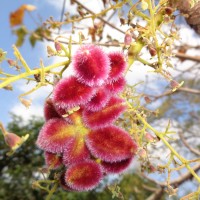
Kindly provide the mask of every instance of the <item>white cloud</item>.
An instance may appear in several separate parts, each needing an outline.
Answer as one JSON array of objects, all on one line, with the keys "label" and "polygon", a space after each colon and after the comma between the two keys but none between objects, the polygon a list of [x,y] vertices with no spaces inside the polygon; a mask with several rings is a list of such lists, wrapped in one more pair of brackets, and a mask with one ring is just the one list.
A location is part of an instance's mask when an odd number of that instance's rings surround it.
[{"label": "white cloud", "polygon": [[18,103],[14,105],[15,106],[11,108],[11,112],[14,114],[21,116],[23,119],[23,121],[24,123],[28,122],[28,121],[33,115],[36,116],[42,117],[43,115],[43,106],[42,102],[41,104],[36,104],[30,105],[32,106],[28,109],[23,105],[20,103]]}]

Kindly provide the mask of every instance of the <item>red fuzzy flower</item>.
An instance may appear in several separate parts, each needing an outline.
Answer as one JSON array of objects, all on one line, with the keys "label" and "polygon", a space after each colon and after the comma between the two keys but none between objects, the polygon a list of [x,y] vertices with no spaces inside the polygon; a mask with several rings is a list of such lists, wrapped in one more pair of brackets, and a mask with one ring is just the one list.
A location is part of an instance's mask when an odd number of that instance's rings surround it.
[{"label": "red fuzzy flower", "polygon": [[75,76],[83,83],[90,86],[97,86],[102,85],[107,78],[110,70],[110,66],[109,59],[108,57],[100,47],[92,45],[83,45],[85,46],[80,47],[78,51],[76,53],[73,58],[73,65],[75,72]]},{"label": "red fuzzy flower", "polygon": [[77,80],[75,77],[68,77],[70,78],[63,79],[60,81],[58,83],[55,87],[53,93],[53,100],[56,105],[66,109],[69,108],[75,107],[86,103],[92,98],[95,92],[95,88],[91,87],[90,87],[79,82]]},{"label": "red fuzzy flower", "polygon": [[62,159],[60,155],[59,157],[59,155],[48,152],[45,152],[44,157],[45,157],[45,161],[46,165],[52,169],[56,169],[60,167],[62,164]]},{"label": "red fuzzy flower", "polygon": [[124,53],[118,52],[113,52],[109,54],[108,55],[110,59],[111,67],[111,69],[109,75],[109,81],[115,81],[121,77],[122,77],[122,75],[126,68],[126,63],[125,58],[123,54]]},{"label": "red fuzzy flower", "polygon": [[83,118],[85,122],[86,125],[90,128],[99,128],[107,126],[114,122],[126,108],[126,106],[124,103],[123,99],[115,97],[112,97],[108,103],[102,110],[95,112],[88,111],[84,110],[83,114]]},{"label": "red fuzzy flower", "polygon": [[128,133],[116,126],[111,125],[111,126],[104,128],[92,131],[87,135],[86,143],[89,150],[90,150],[91,154],[105,162],[119,162],[126,159],[130,158],[133,156],[137,149],[137,145],[136,144],[133,140]]},{"label": "red fuzzy flower", "polygon": [[94,188],[98,185],[102,178],[102,171],[100,165],[93,161],[86,161],[78,163],[72,165],[67,169],[64,180],[69,187],[78,191],[85,191],[90,190]]}]

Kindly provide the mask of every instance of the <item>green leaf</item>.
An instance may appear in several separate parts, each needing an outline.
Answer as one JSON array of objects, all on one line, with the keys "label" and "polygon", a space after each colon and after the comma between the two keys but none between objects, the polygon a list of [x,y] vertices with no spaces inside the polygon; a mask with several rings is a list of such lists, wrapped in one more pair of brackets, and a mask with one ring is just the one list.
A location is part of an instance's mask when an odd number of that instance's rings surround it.
[{"label": "green leaf", "polygon": [[17,37],[16,46],[18,47],[22,46],[23,42],[24,44],[25,37],[28,33],[28,32],[25,26],[22,26],[18,29],[14,30],[14,33]]},{"label": "green leaf", "polygon": [[37,28],[30,36],[29,39],[30,43],[32,46],[33,47],[34,47],[37,41],[43,41],[43,38],[45,34],[48,38],[51,34],[51,32],[47,29],[43,27],[41,27]]}]

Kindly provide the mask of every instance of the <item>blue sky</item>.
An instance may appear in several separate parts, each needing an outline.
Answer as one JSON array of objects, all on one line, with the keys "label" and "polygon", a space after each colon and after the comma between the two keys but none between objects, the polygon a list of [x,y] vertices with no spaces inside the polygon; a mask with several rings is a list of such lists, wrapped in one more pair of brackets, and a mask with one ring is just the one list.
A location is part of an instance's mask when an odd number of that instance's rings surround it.
[{"label": "blue sky", "polygon": [[[1,0],[0,23],[0,48],[7,52],[7,58],[14,58],[13,53],[12,46],[16,41],[16,36],[12,34],[11,28],[9,24],[9,14],[14,11],[23,4],[31,4],[36,6],[37,10],[32,12],[32,15],[37,19],[38,14],[42,19],[44,21],[50,17],[48,16],[52,16],[59,21],[62,5],[63,0],[9,0]],[[17,114],[27,117],[31,114],[35,113],[36,114],[42,115],[42,108],[43,102],[45,98],[48,94],[49,89],[42,89],[34,93],[31,97],[33,99],[33,103],[31,113],[19,103],[18,97],[20,94],[28,90],[29,86],[25,86],[25,82],[20,82],[13,84],[14,90],[13,92],[0,89],[0,121],[6,124],[11,121],[9,112],[11,111]],[[40,58],[42,58],[45,65],[47,65],[53,62],[53,59],[48,59],[45,51],[45,47],[46,43],[38,42],[34,48],[32,48],[29,42],[25,41],[24,45],[20,47],[20,51],[27,62],[31,68],[33,68],[39,65]],[[129,74],[128,78],[129,82],[135,84],[140,79],[145,81],[148,69],[143,66],[136,64],[138,65],[133,67],[133,73]],[[187,27],[183,27],[181,31],[181,35],[182,41],[186,43],[189,41],[191,45],[200,44],[200,39],[195,36],[194,32]],[[28,28],[32,29],[36,28],[36,26],[30,17],[26,12],[24,20],[24,24],[28,26]],[[166,82],[162,86],[155,84],[151,86],[151,92],[156,91],[159,95],[162,91],[158,90],[158,87],[163,87],[165,90]],[[8,65],[5,61],[0,67],[7,72],[13,73],[14,71],[8,67]],[[185,69],[192,64],[188,62],[184,64],[182,63],[180,67],[181,69]],[[150,81],[156,77],[157,75],[150,73],[151,78]],[[99,9],[91,3],[86,6],[88,6]],[[155,106],[155,108],[158,104],[156,101]],[[91,0],[83,0],[86,1],[91,2]],[[70,7],[66,6],[66,10]],[[122,37],[117,35],[116,37]],[[193,52],[190,53],[195,55]]]},{"label": "blue sky", "polygon": [[[1,4],[0,21],[0,48],[7,52],[7,58],[14,58],[13,53],[12,46],[16,41],[16,36],[12,34],[12,31],[9,22],[9,17],[10,13],[14,11],[23,4],[31,4],[37,7],[37,9],[31,13],[37,21],[39,15],[43,22],[50,17],[48,16],[53,16],[56,20],[60,20],[60,16],[62,7],[63,0],[20,0],[16,1],[2,0]],[[49,89],[41,89],[32,95],[27,97],[33,99],[33,104],[29,110],[19,103],[18,96],[24,92],[28,91],[30,88],[30,86],[26,86],[25,82],[19,81],[13,84],[14,91],[8,91],[1,89],[0,92],[0,120],[5,124],[11,120],[9,112],[13,112],[16,114],[23,115],[25,118],[30,117],[31,114],[38,114],[42,116],[42,108],[43,102],[45,98],[45,94],[48,95]],[[47,43],[41,42],[36,43],[36,45],[33,49],[27,39],[22,47],[20,47],[20,51],[27,62],[31,68],[39,66],[39,62],[42,57],[45,65],[50,64],[56,60],[54,59],[47,58],[46,49]],[[145,81],[147,73],[150,69],[137,63],[132,69],[133,73],[129,73],[127,77],[128,82],[134,84],[138,83],[141,80]],[[196,38],[193,31],[186,27],[181,29],[181,33],[182,41],[184,42],[190,41],[190,44],[195,44],[200,43]],[[101,1],[84,0],[85,5],[94,11],[98,12],[101,8],[102,5],[98,4],[98,7],[96,3]],[[25,12],[24,23],[29,29],[34,30],[36,27],[36,25],[31,18],[28,13]],[[158,95],[164,90],[160,90],[161,84],[154,84],[149,87],[151,91],[156,91]],[[5,62],[1,64],[1,68],[7,72],[14,73],[14,71],[7,66],[9,65]],[[112,29],[112,36],[122,40],[123,42],[123,36],[116,32],[116,34]],[[159,77],[155,74],[149,73],[149,81],[154,80]],[[74,12],[74,8],[69,7],[69,5],[66,5],[66,11]],[[185,65],[181,63],[181,68],[189,66],[187,62]],[[153,106],[154,108],[160,104],[159,102],[155,102]],[[167,89],[165,87],[167,83],[165,82],[162,86],[163,89]],[[69,0],[65,2],[69,4]],[[128,27],[120,27],[125,29]],[[107,28],[107,32],[111,31]],[[164,80],[160,78],[159,81]],[[112,21],[115,23],[117,21]]]},{"label": "blue sky", "polygon": [[[7,52],[7,57],[14,59],[13,53],[12,46],[16,41],[16,35],[12,34],[12,30],[9,23],[9,17],[10,13],[14,11],[23,4],[31,4],[36,6],[37,10],[33,11],[31,14],[37,19],[38,15],[41,17],[43,21],[49,17],[49,16],[53,16],[58,19],[60,18],[59,13],[59,8],[52,4],[47,1],[33,0],[17,0],[19,1],[2,0],[1,4],[0,21],[0,31],[1,29],[0,38],[0,48]],[[20,51],[27,62],[32,68],[39,65],[40,58],[44,59],[45,65],[50,63],[46,57],[44,48],[44,44],[39,41],[33,49],[27,39],[22,47],[20,47]],[[20,93],[20,92],[15,84],[13,84],[14,90],[12,92],[1,89],[0,92],[0,119],[3,123],[7,123],[10,119],[9,112],[11,108],[15,106],[18,101],[17,97]],[[28,13],[25,13],[24,24],[30,29],[35,30],[36,26],[31,18]],[[1,65],[1,69],[5,70],[6,72],[15,73],[14,70],[10,69],[7,63],[3,62]],[[57,1],[61,3],[63,1]]]}]

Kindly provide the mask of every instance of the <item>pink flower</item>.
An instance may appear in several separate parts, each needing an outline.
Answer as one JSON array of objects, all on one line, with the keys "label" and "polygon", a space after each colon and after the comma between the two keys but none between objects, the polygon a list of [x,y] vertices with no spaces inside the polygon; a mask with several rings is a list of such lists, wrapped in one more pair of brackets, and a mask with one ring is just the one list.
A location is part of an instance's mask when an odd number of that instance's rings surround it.
[{"label": "pink flower", "polygon": [[75,76],[83,83],[90,86],[97,86],[102,85],[107,78],[110,70],[110,66],[109,59],[108,57],[100,47],[92,45],[84,45],[80,47],[76,53],[73,58],[73,64],[72,62],[75,72]]}]

